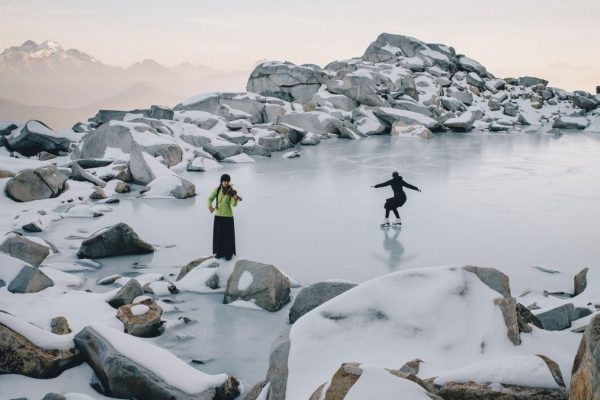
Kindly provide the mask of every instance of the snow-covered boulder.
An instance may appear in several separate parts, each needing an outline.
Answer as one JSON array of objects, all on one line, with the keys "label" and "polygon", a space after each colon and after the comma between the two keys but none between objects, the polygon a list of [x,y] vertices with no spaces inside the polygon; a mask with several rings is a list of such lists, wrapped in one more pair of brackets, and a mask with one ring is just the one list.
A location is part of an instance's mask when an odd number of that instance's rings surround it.
[{"label": "snow-covered boulder", "polygon": [[445,127],[454,131],[465,132],[470,131],[472,128],[477,116],[475,112],[471,111],[464,111],[460,116],[446,120],[443,124]]},{"label": "snow-covered boulder", "polygon": [[313,101],[317,106],[334,108],[339,109],[345,111],[351,111],[359,106],[359,103],[355,100],[345,95],[341,94],[335,94],[329,93],[323,86],[315,95],[313,98]]},{"label": "snow-covered boulder", "polygon": [[24,261],[34,266],[39,266],[50,253],[50,248],[46,243],[36,238],[31,239],[14,233],[8,236],[0,246],[0,251],[6,253],[11,256]]},{"label": "snow-covered boulder", "polygon": [[158,119],[172,120],[174,116],[174,111],[169,107],[156,105],[152,105],[148,113],[149,118]]},{"label": "snow-covered boulder", "polygon": [[428,46],[420,40],[407,36],[381,33],[375,41],[371,43],[365,52],[362,57],[365,60],[377,63],[381,62],[394,63],[399,60],[398,56],[407,57],[415,57],[419,51],[427,50]]},{"label": "snow-covered boulder", "polygon": [[318,134],[338,133],[338,129],[341,124],[340,120],[324,112],[316,111],[309,112],[296,112],[283,115],[278,122],[282,124],[300,128],[308,132],[312,132]]},{"label": "snow-covered boulder", "polygon": [[556,118],[552,126],[553,128],[562,129],[579,129],[581,130],[586,128],[590,124],[586,117],[582,116],[561,116]]},{"label": "snow-covered boulder", "polygon": [[[242,119],[246,119],[254,124],[263,122],[263,111],[267,100],[262,96],[255,93],[237,92],[214,92],[212,93],[207,93],[192,97],[175,106],[174,110],[179,112],[186,111],[200,111],[209,113],[223,118],[228,121],[232,121]],[[211,128],[202,127],[206,130]]]},{"label": "snow-covered boulder", "polygon": [[0,366],[0,374],[18,374],[36,378],[53,378],[59,375],[65,370],[78,364],[82,361],[79,353],[75,348],[72,337],[53,334],[10,314],[0,310]]},{"label": "snow-covered boulder", "polygon": [[537,85],[541,85],[546,88],[548,81],[540,78],[529,76],[524,76],[519,78],[518,79],[518,84],[525,87],[532,87]]},{"label": "snow-covered boulder", "polygon": [[373,135],[381,134],[386,131],[386,127],[375,115],[371,109],[364,106],[362,106],[352,111],[352,118],[354,122],[354,126],[356,130],[363,134],[368,136]]},{"label": "snow-covered boulder", "polygon": [[[257,143],[255,140],[251,140],[247,142],[242,146],[242,152],[248,155],[261,156],[266,157],[270,157],[272,152],[270,149]],[[263,142],[264,144],[264,139]]]},{"label": "snow-covered boulder", "polygon": [[351,289],[357,285],[355,283],[347,282],[342,282],[328,281],[326,282],[319,282],[310,286],[302,288],[300,292],[297,295],[289,313],[289,322],[292,324],[305,314],[324,303],[337,296]]},{"label": "snow-covered boulder", "polygon": [[439,123],[432,118],[419,113],[403,110],[397,110],[392,108],[380,107],[373,110],[374,114],[379,118],[387,123],[391,126],[395,122],[399,120],[408,125],[422,125],[432,131],[439,131],[443,129]]},{"label": "snow-covered boulder", "polygon": [[24,170],[9,180],[6,184],[5,191],[8,197],[16,201],[25,202],[56,197],[65,191],[68,187],[66,182],[68,178],[60,172],[55,165],[50,165],[31,170]]},{"label": "snow-covered boulder", "polygon": [[414,377],[410,377],[420,383],[409,380],[408,376],[397,370],[391,370],[372,365],[353,363],[343,363],[333,376],[330,381],[323,384],[312,393],[310,400],[348,400],[371,399],[441,400],[443,399],[430,392],[425,388],[426,384]]},{"label": "snow-covered boulder", "polygon": [[258,93],[265,96],[271,96],[291,102],[307,103],[311,101],[326,78],[326,73],[320,69],[313,66],[295,65],[288,62],[283,63],[281,62],[271,61],[258,65],[251,74],[248,80],[246,91],[251,92]]},{"label": "snow-covered boulder", "polygon": [[339,365],[348,360],[379,365],[397,365],[398,360],[418,358],[428,360],[422,376],[432,376],[483,360],[488,352],[514,352],[518,349],[507,336],[507,322],[497,301],[510,294],[507,277],[499,271],[489,268],[467,267],[441,267],[405,271],[387,275],[362,284],[334,298],[300,318],[292,327],[290,335],[291,342],[288,365],[287,399],[308,398],[313,389],[331,377]]},{"label": "snow-covered boulder", "polygon": [[431,139],[434,137],[431,131],[425,127],[421,125],[409,125],[399,120],[394,122],[391,128],[390,134],[393,136],[410,137],[417,137],[425,139]]},{"label": "snow-covered boulder", "polygon": [[124,332],[137,337],[153,337],[161,334],[161,324],[162,309],[153,299],[147,299],[139,303],[127,304],[118,308],[117,317],[124,325]]},{"label": "snow-covered boulder", "polygon": [[75,344],[95,372],[104,393],[112,397],[163,400],[213,400],[218,392],[225,398],[234,398],[239,394],[238,383],[236,379],[225,374],[208,375],[192,367],[166,350],[127,334],[102,325],[92,325],[86,327],[75,336]]},{"label": "snow-covered boulder", "polygon": [[571,303],[567,303],[551,309],[534,315],[540,321],[544,329],[553,331],[566,329],[571,327],[571,321],[576,319],[575,306]]},{"label": "snow-covered boulder", "polygon": [[173,197],[179,199],[184,199],[194,197],[196,194],[195,185],[189,181],[172,173],[168,174],[160,175],[153,180],[144,188],[143,193],[144,197],[155,197],[159,198],[166,197]]},{"label": "snow-covered boulder", "polygon": [[36,293],[54,285],[54,282],[43,272],[39,268],[35,268],[29,265],[23,265],[17,276],[12,280],[8,286],[8,291],[12,293]]},{"label": "snow-covered boulder", "polygon": [[52,333],[58,335],[66,335],[72,332],[72,331],[69,326],[68,322],[66,318],[62,316],[60,316],[52,319],[50,324]]},{"label": "snow-covered boulder", "polygon": [[600,315],[596,315],[591,321],[585,330],[583,335],[576,355],[573,364],[569,399],[576,400],[597,400],[600,393],[600,354],[598,350],[600,338]]},{"label": "snow-covered boulder", "polygon": [[355,101],[355,102],[369,106],[388,106],[387,101],[380,95],[378,87],[388,81],[384,77],[375,71],[368,69],[359,69],[353,72],[345,74],[342,78],[331,79],[326,82],[327,90],[332,93],[345,96]]},{"label": "snow-covered boulder", "polygon": [[187,171],[196,172],[204,172],[213,169],[222,168],[224,167],[215,160],[203,157],[196,157],[188,162],[186,169]]},{"label": "snow-covered boulder", "polygon": [[227,282],[226,291],[224,297],[224,303],[227,304],[239,300],[250,301],[262,308],[268,311],[277,311],[290,302],[290,282],[287,276],[280,272],[277,268],[272,265],[264,264],[247,260],[238,260],[235,265],[234,269]]},{"label": "snow-covered boulder", "polygon": [[98,258],[122,255],[141,254],[152,253],[154,250],[153,246],[143,241],[131,227],[124,223],[119,223],[110,227],[99,230],[83,241],[77,253],[77,258]]},{"label": "snow-covered boulder", "polygon": [[134,183],[143,184],[148,184],[160,176],[172,175],[172,172],[164,165],[147,152],[141,150],[139,147],[135,147],[131,152],[130,159],[127,165],[128,170]]},{"label": "snow-covered boulder", "polygon": [[25,156],[29,156],[37,154],[44,151],[54,154],[68,151],[71,141],[68,137],[63,136],[55,132],[42,122],[35,120],[29,120],[21,129],[12,131],[10,135],[6,136],[7,141],[10,148]]},{"label": "snow-covered boulder", "polygon": [[212,140],[211,143],[207,144],[203,146],[204,151],[205,151],[217,160],[222,160],[229,157],[242,153],[242,148],[240,145],[223,140]]},{"label": "snow-covered boulder", "polygon": [[131,279],[113,295],[108,299],[107,298],[107,303],[112,307],[117,309],[125,305],[131,304],[136,297],[143,295],[144,291],[140,283],[135,279]]},{"label": "snow-covered boulder", "polygon": [[156,129],[144,123],[136,122],[111,121],[101,126],[96,130],[84,136],[78,150],[73,153],[75,158],[119,158],[123,153],[128,154],[132,152],[134,148],[139,148],[155,157],[161,157],[168,168],[181,162],[183,153],[181,148],[174,139],[167,135],[159,134]]},{"label": "snow-covered boulder", "polygon": [[71,173],[70,178],[74,180],[81,181],[87,181],[92,183],[97,186],[102,187],[106,186],[106,182],[94,175],[84,169],[75,161],[70,164],[71,166]]},{"label": "snow-covered boulder", "polygon": [[464,56],[460,56],[457,61],[459,69],[468,72],[473,72],[477,73],[480,77],[487,76],[487,72],[486,68],[476,61],[468,57]]}]

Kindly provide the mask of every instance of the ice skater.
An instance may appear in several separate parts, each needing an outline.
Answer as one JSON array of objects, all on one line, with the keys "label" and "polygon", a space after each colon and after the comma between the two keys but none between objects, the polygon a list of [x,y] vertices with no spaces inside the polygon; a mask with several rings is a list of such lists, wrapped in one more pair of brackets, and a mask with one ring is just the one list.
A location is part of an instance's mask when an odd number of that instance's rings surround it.
[{"label": "ice skater", "polygon": [[420,192],[422,191],[417,187],[405,182],[399,174],[395,170],[392,174],[392,178],[393,179],[370,187],[375,188],[379,188],[387,186],[391,186],[394,194],[393,198],[388,198],[384,204],[385,212],[385,218],[380,227],[390,227],[389,217],[390,211],[393,211],[396,218],[392,226],[400,227],[401,223],[400,216],[397,209],[405,203],[407,198],[402,187],[405,187]]}]

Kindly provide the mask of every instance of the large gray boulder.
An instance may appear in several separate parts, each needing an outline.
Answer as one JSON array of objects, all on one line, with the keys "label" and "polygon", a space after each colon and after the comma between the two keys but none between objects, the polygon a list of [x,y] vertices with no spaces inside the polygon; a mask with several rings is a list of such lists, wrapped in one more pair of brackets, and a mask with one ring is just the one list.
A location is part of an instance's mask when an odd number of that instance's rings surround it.
[{"label": "large gray boulder", "polygon": [[570,395],[569,400],[600,400],[600,315],[596,315],[591,321],[585,330],[580,342],[578,350],[573,363],[570,387]]},{"label": "large gray boulder", "polygon": [[600,106],[600,102],[594,98],[590,96],[588,97],[580,95],[576,95],[574,96],[573,97],[573,103],[575,106],[580,108],[588,112],[592,111]]},{"label": "large gray boulder", "polygon": [[279,123],[288,126],[297,127],[307,132],[313,132],[313,133],[326,135],[330,133],[338,133],[338,129],[341,125],[341,121],[333,117],[326,113],[318,111],[311,111],[313,112],[294,113],[290,113],[280,116]]},{"label": "large gray boulder", "polygon": [[465,383],[448,383],[436,389],[437,395],[446,400],[483,399],[491,399],[498,400],[502,399],[521,400],[569,400],[569,393],[563,388],[539,388],[508,385],[505,386],[496,384],[479,384],[471,382]]},{"label": "large gray boulder", "polygon": [[54,285],[54,282],[45,274],[37,268],[32,267],[26,264],[8,286],[8,290],[12,293],[36,293]]},{"label": "large gray boulder", "polygon": [[142,150],[155,157],[162,157],[164,164],[168,167],[174,166],[182,161],[182,149],[170,136],[159,134],[156,129],[144,123],[136,122],[126,122],[112,121],[101,126],[96,130],[85,135],[78,149],[74,154],[77,158],[106,158],[111,155],[107,153],[107,148],[116,148],[123,152],[128,154],[132,152],[134,148],[141,148]]},{"label": "large gray boulder", "polygon": [[213,140],[212,142],[203,146],[203,150],[219,161],[242,153],[242,146],[237,144],[228,142],[224,140]]},{"label": "large gray boulder", "polygon": [[131,227],[124,223],[119,223],[110,227],[99,230],[87,239],[83,241],[80,248],[77,253],[78,258],[98,258],[122,255],[143,254],[152,253],[154,250],[153,246],[143,241]]},{"label": "large gray boulder", "polygon": [[99,126],[107,123],[111,121],[123,121],[127,115],[138,115],[141,117],[148,117],[149,113],[149,109],[135,109],[125,111],[121,110],[102,109],[97,112],[95,116],[89,119],[89,121]]},{"label": "large gray boulder", "polygon": [[8,197],[16,201],[23,202],[52,198],[57,197],[69,187],[66,182],[68,178],[59,171],[55,165],[51,165],[34,169],[24,170],[9,180],[6,184],[5,191]]},{"label": "large gray boulder", "polygon": [[585,268],[577,274],[575,275],[574,280],[574,296],[576,296],[584,292],[587,286],[587,275],[589,268]]},{"label": "large gray boulder", "polygon": [[148,113],[149,118],[158,119],[173,120],[174,115],[174,111],[170,108],[165,106],[153,105],[152,105]]},{"label": "large gray boulder", "polygon": [[362,68],[361,70],[344,75],[341,79],[331,79],[326,82],[327,90],[332,93],[345,96],[355,101],[355,102],[369,106],[384,106],[388,105],[387,101],[379,94],[379,87],[385,79],[376,72]]},{"label": "large gray boulder", "polygon": [[[87,326],[75,336],[75,344],[95,373],[104,395],[118,398],[164,400],[195,400],[232,399],[239,395],[239,384],[235,378],[224,375],[207,375],[193,368],[167,351],[124,333],[102,326]],[[155,354],[157,363],[145,363],[142,358],[136,358],[136,351],[141,351],[146,354]]]},{"label": "large gray boulder", "polygon": [[459,56],[457,61],[459,69],[468,72],[475,72],[481,77],[487,76],[487,72],[486,68],[476,61],[468,57],[464,56]]},{"label": "large gray boulder", "polygon": [[409,125],[422,125],[433,132],[443,130],[442,126],[439,122],[432,118],[422,114],[404,110],[398,110],[387,107],[379,107],[373,109],[374,115],[391,126],[394,122],[399,121]]},{"label": "large gray boulder", "polygon": [[0,311],[0,374],[16,374],[45,379],[53,378],[59,375],[65,370],[79,364],[82,360],[71,339],[64,338],[43,330],[32,324],[19,320],[10,314]]},{"label": "large gray boulder", "polygon": [[268,311],[276,312],[290,302],[290,283],[288,278],[272,265],[264,264],[247,260],[240,260],[236,262],[233,272],[228,279],[224,299],[225,304],[238,300],[252,301],[258,306]]},{"label": "large gray boulder", "polygon": [[247,85],[246,90],[266,96],[270,96],[291,102],[307,103],[312,101],[314,95],[318,92],[319,88],[326,78],[326,73],[320,69],[313,66],[301,66],[286,62],[284,63],[271,61],[258,65],[250,75]]},{"label": "large gray boulder", "polygon": [[449,120],[444,121],[443,126],[454,131],[467,132],[471,130],[475,121],[477,116],[474,112],[470,111],[464,111],[460,116],[453,118],[447,119]]},{"label": "large gray boulder", "polygon": [[71,162],[71,173],[70,178],[74,180],[81,181],[86,181],[92,183],[97,186],[102,187],[106,186],[106,182],[82,168],[77,162]]},{"label": "large gray boulder", "polygon": [[36,267],[40,265],[49,254],[50,250],[49,246],[44,245],[17,234],[10,234],[0,246],[0,251],[4,252],[14,257],[24,261]]},{"label": "large gray boulder", "polygon": [[370,44],[363,55],[361,59],[377,63],[379,62],[394,63],[398,61],[399,57],[415,57],[419,51],[426,50],[429,48],[426,44],[417,39],[407,36],[381,33],[375,41]]},{"label": "large gray boulder", "polygon": [[355,283],[345,282],[320,282],[304,288],[298,293],[289,313],[289,321],[291,325],[299,318],[310,311],[331,299],[351,289],[357,285]]},{"label": "large gray boulder", "polygon": [[580,130],[584,129],[589,125],[589,121],[585,117],[581,116],[560,116],[554,120],[552,127],[559,129],[580,129]]},{"label": "large gray boulder", "polygon": [[[263,117],[263,113],[267,99],[255,93],[237,92],[218,92],[212,93],[204,94],[187,99],[173,108],[177,111],[202,111],[210,113],[223,118],[228,121],[243,119],[248,119],[252,124],[264,122]],[[199,126],[205,129],[210,129],[209,126]]]},{"label": "large gray boulder", "polygon": [[7,141],[10,147],[14,150],[25,156],[29,156],[37,154],[43,151],[54,154],[68,151],[71,143],[69,139],[58,134],[41,121],[33,120],[29,120],[19,131],[14,131],[7,137]]},{"label": "large gray boulder", "polygon": [[542,85],[546,87],[548,83],[548,81],[540,78],[529,76],[524,76],[519,78],[518,79],[518,83],[522,86],[526,87],[530,87],[538,85]]},{"label": "large gray boulder", "polygon": [[487,267],[469,266],[465,266],[464,269],[474,274],[484,283],[489,287],[497,292],[506,298],[511,297],[510,285],[508,276],[495,268]]}]

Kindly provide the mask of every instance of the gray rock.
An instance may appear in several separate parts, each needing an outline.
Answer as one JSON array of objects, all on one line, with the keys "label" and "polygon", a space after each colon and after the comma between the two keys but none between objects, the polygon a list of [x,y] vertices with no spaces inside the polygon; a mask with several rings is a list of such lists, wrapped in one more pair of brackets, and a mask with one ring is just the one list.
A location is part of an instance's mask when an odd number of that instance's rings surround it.
[{"label": "gray rock", "polygon": [[459,56],[457,60],[458,68],[464,71],[469,72],[476,72],[480,76],[486,76],[487,72],[486,68],[476,61],[465,56]]},{"label": "gray rock", "polygon": [[425,116],[424,115],[403,110],[397,110],[390,108],[376,108],[372,111],[377,117],[391,126],[394,122],[399,121],[409,125],[422,125],[433,132],[444,130],[442,126],[439,122],[432,118]]},{"label": "gray rock", "polygon": [[83,354],[87,363],[92,367],[98,379],[104,394],[112,397],[134,399],[171,400],[195,400],[232,399],[239,395],[239,382],[231,376],[221,387],[212,387],[201,393],[187,393],[182,390],[167,383],[159,376],[144,366],[137,363],[118,352],[108,339],[104,337],[91,326],[87,326],[75,336],[75,343],[77,347]]},{"label": "gray rock", "polygon": [[[145,123],[137,122],[133,128],[130,124],[118,123],[113,123],[105,124],[94,131],[84,136],[80,145],[77,158],[83,158],[100,159],[105,158],[106,147],[117,148],[128,154],[132,152],[134,148],[138,148],[155,157],[162,157],[166,166],[171,167],[181,162],[183,153],[181,148],[169,138],[158,133],[156,129]],[[140,137],[148,137],[148,141],[140,140]]]},{"label": "gray rock", "polygon": [[473,102],[473,97],[472,93],[465,91],[452,90],[452,91],[448,90],[448,95],[458,100],[464,104],[468,106],[472,104]]},{"label": "gray rock", "polygon": [[[375,41],[370,44],[361,58],[375,63],[382,62],[394,63],[398,61],[399,57],[414,57],[420,51],[429,49],[427,45],[417,39],[407,36],[381,33]],[[393,53],[389,48],[396,49]]]},{"label": "gray rock", "polygon": [[585,117],[581,116],[561,116],[556,118],[552,126],[553,128],[562,129],[580,129],[580,130],[584,129],[589,125],[589,121]]},{"label": "gray rock", "polygon": [[504,297],[508,298],[511,297],[510,287],[509,280],[508,276],[498,270],[494,268],[484,267],[470,266],[466,266],[464,269],[475,274],[482,282],[492,289],[499,293]]},{"label": "gray rock", "polygon": [[135,109],[127,111],[115,110],[109,110],[103,109],[98,111],[94,117],[89,119],[89,121],[94,123],[98,126],[105,124],[111,121],[123,121],[126,115],[137,114],[141,117],[148,117],[149,113],[149,109]]},{"label": "gray rock", "polygon": [[413,101],[403,100],[397,100],[392,102],[392,108],[401,110],[405,110],[415,112],[431,117],[434,115],[429,108],[418,103]]},{"label": "gray rock", "polygon": [[18,128],[18,125],[10,121],[1,121],[0,124],[0,136],[6,136],[11,134],[14,130]]},{"label": "gray rock", "polygon": [[153,105],[152,105],[148,113],[148,118],[158,119],[173,120],[174,116],[174,111],[170,108],[165,106]]},{"label": "gray rock", "polygon": [[509,385],[487,384],[480,384],[469,382],[467,383],[448,383],[441,387],[436,387],[436,394],[445,400],[467,400],[465,399],[490,400],[566,400],[570,399],[568,391],[563,388],[553,389],[555,388],[538,388]]},{"label": "gray rock", "polygon": [[289,279],[276,268],[274,266],[246,260],[238,260],[235,265],[233,273],[229,277],[224,297],[224,303],[227,304],[239,299],[247,301],[253,300],[256,305],[268,311],[278,311],[290,301],[290,284]]},{"label": "gray rock", "polygon": [[578,350],[573,363],[570,387],[570,400],[598,400],[600,393],[600,353],[598,349],[600,345],[600,315],[596,315],[591,321],[585,330],[580,342]]},{"label": "gray rock", "polygon": [[477,87],[479,89],[483,90],[485,87],[485,83],[483,79],[475,72],[469,72],[466,77],[466,82],[470,85]]},{"label": "gray rock", "polygon": [[286,126],[290,126],[299,128],[307,132],[313,132],[313,133],[326,135],[330,133],[338,133],[338,129],[341,125],[341,121],[323,112],[315,111],[310,112],[285,114],[280,118],[279,123]]},{"label": "gray rock", "polygon": [[541,322],[531,311],[521,304],[517,302],[516,307],[519,331],[526,333],[530,333],[533,331],[529,325],[530,323],[538,328],[543,329],[543,326]]},{"label": "gray rock", "polygon": [[587,275],[589,268],[585,268],[577,274],[575,275],[574,280],[574,296],[576,296],[584,292],[587,286]]},{"label": "gray rock", "polygon": [[[241,118],[248,119],[251,123],[255,124],[264,122],[263,116],[266,100],[263,96],[256,95],[255,93],[235,92],[218,92],[196,97],[188,100],[175,106],[175,111],[204,111],[220,117],[228,121],[237,120]],[[210,124],[214,123],[210,119],[204,123],[209,123],[209,126],[199,126],[204,129],[211,129]]]},{"label": "gray rock", "polygon": [[16,201],[23,202],[52,198],[57,197],[68,188],[66,176],[59,172],[55,165],[51,165],[31,170],[24,170],[9,180],[6,184],[5,191],[8,197]]},{"label": "gray rock", "polygon": [[127,193],[131,192],[131,188],[129,184],[125,182],[119,182],[115,187],[115,192],[120,194]]},{"label": "gray rock", "polygon": [[270,152],[275,151],[282,151],[290,147],[291,147],[291,142],[281,135],[276,135],[272,136],[260,136],[258,139],[258,146],[262,147]]},{"label": "gray rock", "polygon": [[600,106],[600,101],[599,103],[596,99],[583,96],[579,95],[575,95],[572,100],[574,105],[588,112],[592,111]]},{"label": "gray rock", "polygon": [[477,119],[477,115],[472,111],[466,111],[457,117],[448,119],[449,120],[444,121],[443,126],[454,131],[467,132],[471,130],[476,119]]},{"label": "gray rock", "polygon": [[69,326],[68,322],[66,318],[62,316],[58,316],[60,317],[56,317],[51,320],[51,332],[54,334],[60,335],[64,335],[68,334],[72,332]]},{"label": "gray rock", "polygon": [[80,167],[85,169],[105,167],[113,163],[113,160],[98,159],[90,158],[88,159],[74,159],[70,162],[65,165],[70,168],[72,164],[77,163]]},{"label": "gray rock", "polygon": [[68,138],[60,136],[45,124],[43,122],[35,120],[30,120],[19,130],[18,134],[13,133],[12,135],[7,137],[7,141],[12,150],[16,151],[27,157],[38,153],[44,151],[54,154],[61,152],[66,152],[69,150],[70,142]]},{"label": "gray rock", "polygon": [[545,80],[540,78],[528,76],[523,76],[525,77],[521,77],[518,79],[520,86],[530,87],[538,85],[543,85],[545,88],[549,82]]},{"label": "gray rock", "polygon": [[267,62],[257,66],[251,74],[248,81],[246,89],[249,92],[258,93],[265,96],[270,96],[291,102],[307,103],[311,101],[326,78],[327,74],[323,71],[314,67],[294,65],[290,63],[271,62]]},{"label": "gray rock", "polygon": [[54,393],[48,393],[41,399],[44,400],[67,400],[67,397],[64,396],[60,394]]},{"label": "gray rock", "polygon": [[17,277],[12,280],[8,287],[8,291],[12,293],[36,293],[54,285],[54,282],[46,275],[38,269],[25,264],[17,276]]},{"label": "gray rock", "polygon": [[131,304],[136,297],[143,295],[144,292],[142,287],[138,281],[134,279],[131,279],[113,296],[107,301],[109,305],[117,309],[125,305]]},{"label": "gray rock", "polygon": [[240,154],[242,151],[242,147],[239,145],[231,143],[224,141],[220,141],[217,143],[213,143],[207,144],[203,146],[203,150],[219,161],[232,156]]},{"label": "gray rock", "polygon": [[149,244],[143,241],[133,230],[130,226],[124,223],[117,224],[103,229],[95,233],[87,239],[83,241],[77,254],[78,258],[98,258],[122,255],[141,254],[145,254],[153,252],[154,248]]},{"label": "gray rock", "polygon": [[242,152],[249,155],[268,157],[270,157],[272,151],[268,148],[264,146],[258,144],[254,141],[253,140],[246,143],[242,146]]},{"label": "gray rock", "polygon": [[39,266],[50,253],[49,247],[40,244],[18,234],[12,234],[6,238],[0,246],[0,251],[4,252],[15,258],[22,260],[34,266]]},{"label": "gray rock", "polygon": [[540,321],[542,323],[543,329],[553,331],[566,329],[570,327],[571,323],[575,310],[573,303],[568,303],[545,312],[537,314],[536,316]]},{"label": "gray rock", "polygon": [[[65,370],[81,363],[81,358],[77,349],[46,349],[38,347],[27,338],[0,323],[0,370],[0,374],[18,374],[40,379],[45,379],[57,377]],[[31,325],[31,329],[39,329],[35,325]]]},{"label": "gray rock", "polygon": [[451,97],[444,96],[440,98],[442,105],[446,110],[454,112],[466,110],[464,104],[457,99],[452,97]]},{"label": "gray rock", "polygon": [[78,133],[87,133],[91,131],[92,130],[88,125],[81,122],[78,122],[74,124],[71,129],[75,132]]},{"label": "gray rock", "polygon": [[388,104],[384,98],[380,95],[378,87],[381,85],[382,78],[377,75],[370,76],[363,74],[357,74],[351,73],[346,75],[340,79],[331,79],[326,82],[327,88],[331,93],[343,95],[361,104],[369,106],[387,106]]},{"label": "gray rock", "polygon": [[71,173],[70,178],[74,180],[81,181],[87,181],[92,183],[97,186],[102,187],[106,186],[106,182],[92,174],[84,170],[76,161],[71,164]]},{"label": "gray rock", "polygon": [[519,113],[517,106],[513,103],[509,102],[505,102],[504,104],[503,102],[503,112],[504,114],[509,116],[516,117]]},{"label": "gray rock", "polygon": [[139,337],[154,337],[160,335],[162,324],[161,320],[162,312],[162,308],[157,305],[155,301],[151,299],[147,299],[138,304],[144,305],[148,307],[148,310],[145,314],[137,316],[133,315],[131,310],[134,305],[130,304],[126,304],[118,308],[117,318],[123,322],[125,329],[125,333]]},{"label": "gray rock", "polygon": [[592,314],[593,314],[593,311],[586,307],[576,307],[573,312],[571,316],[571,320],[574,321],[578,319],[583,318]]},{"label": "gray rock", "polygon": [[289,313],[289,321],[291,325],[302,316],[318,306],[339,295],[351,289],[357,285],[355,283],[341,282],[320,282],[304,288],[298,293]]},{"label": "gray rock", "polygon": [[314,96],[313,101],[316,105],[324,107],[330,107],[338,109],[345,111],[351,111],[358,107],[359,103],[353,99],[345,95],[341,94],[333,94],[326,92],[324,92],[328,95],[324,96],[320,91]]},{"label": "gray rock", "polygon": [[503,297],[494,300],[494,304],[496,304],[500,309],[503,315],[504,320],[507,330],[507,336],[511,342],[515,345],[521,345],[519,322],[517,312],[516,304],[516,299],[512,297]]},{"label": "gray rock", "polygon": [[107,196],[103,189],[98,187],[94,189],[94,191],[90,194],[89,198],[93,200],[102,200],[107,198]]},{"label": "gray rock", "polygon": [[269,366],[265,380],[255,385],[244,400],[257,400],[265,386],[269,383],[268,392],[263,398],[271,400],[285,400],[288,376],[288,362],[290,347],[290,328],[286,328],[271,345],[269,360]]}]

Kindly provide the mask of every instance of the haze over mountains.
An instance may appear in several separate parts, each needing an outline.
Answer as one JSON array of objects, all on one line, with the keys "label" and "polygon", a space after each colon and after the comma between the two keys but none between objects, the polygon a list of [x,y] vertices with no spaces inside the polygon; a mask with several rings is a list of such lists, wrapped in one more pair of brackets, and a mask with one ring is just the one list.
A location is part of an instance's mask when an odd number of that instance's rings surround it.
[{"label": "haze over mountains", "polygon": [[147,106],[154,104],[174,105],[182,99],[201,92],[216,90],[242,90],[245,86],[250,71],[223,72],[204,65],[195,65],[188,63],[167,67],[149,59],[138,62],[126,68],[104,64],[99,60],[76,49],[65,49],[56,41],[46,41],[40,44],[27,40],[23,45],[10,47],[0,54],[0,119],[23,120],[34,118],[46,121],[52,126],[58,128],[71,126],[76,120],[84,120],[93,115],[100,108],[110,108],[127,109]]}]

